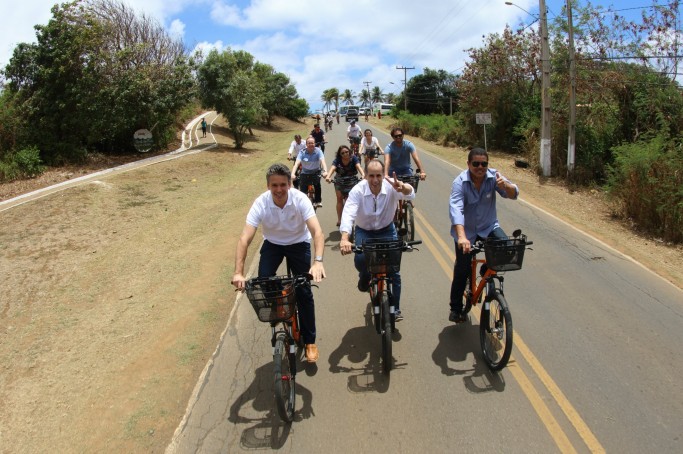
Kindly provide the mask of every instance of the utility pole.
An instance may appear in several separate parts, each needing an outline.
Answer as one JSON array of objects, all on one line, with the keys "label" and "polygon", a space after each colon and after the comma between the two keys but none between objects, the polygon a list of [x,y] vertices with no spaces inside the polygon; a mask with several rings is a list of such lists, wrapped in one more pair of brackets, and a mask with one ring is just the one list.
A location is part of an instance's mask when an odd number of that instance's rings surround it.
[{"label": "utility pole", "polygon": [[371,82],[364,81],[363,83],[366,85],[367,89],[368,95],[370,95],[370,90],[369,85],[373,82],[369,81]]},{"label": "utility pole", "polygon": [[573,22],[572,15],[571,0],[566,0],[567,16],[568,20],[569,54],[569,66],[570,88],[569,104],[568,145],[567,164],[568,178],[573,173],[575,162],[575,141],[576,119],[576,74],[575,55],[573,31]]},{"label": "utility pole", "polygon": [[414,69],[414,67],[401,67],[397,66],[396,69],[403,70],[404,70],[404,89],[403,93],[404,99],[404,109],[407,113],[407,98],[406,94],[407,78],[407,70]]},{"label": "utility pole", "polygon": [[539,0],[541,36],[541,52],[542,74],[542,109],[541,130],[540,163],[543,176],[550,176],[551,172],[551,108],[550,85],[550,57],[546,7],[545,0]]}]

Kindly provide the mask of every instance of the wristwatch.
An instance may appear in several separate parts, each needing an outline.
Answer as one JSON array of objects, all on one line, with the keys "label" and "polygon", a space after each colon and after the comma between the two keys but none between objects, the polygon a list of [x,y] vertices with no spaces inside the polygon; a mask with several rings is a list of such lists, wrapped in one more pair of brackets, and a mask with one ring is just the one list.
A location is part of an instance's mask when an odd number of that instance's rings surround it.
[{"label": "wristwatch", "polygon": [[316,256],[315,255],[314,260],[317,262],[323,262],[323,256]]}]

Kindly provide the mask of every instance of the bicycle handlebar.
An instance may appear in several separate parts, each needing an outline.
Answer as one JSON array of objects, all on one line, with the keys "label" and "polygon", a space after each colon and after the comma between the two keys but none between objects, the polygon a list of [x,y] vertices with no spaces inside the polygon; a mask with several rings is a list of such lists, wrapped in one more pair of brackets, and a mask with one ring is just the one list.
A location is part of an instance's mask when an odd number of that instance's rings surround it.
[{"label": "bicycle handlebar", "polygon": [[[416,250],[418,249],[411,247],[422,243],[422,241],[420,240],[414,240],[416,241],[411,241],[405,242],[400,246],[402,251],[409,251],[414,249]],[[354,245],[353,244],[351,248],[352,252],[357,252],[362,253],[364,249],[363,245],[358,246]]]}]

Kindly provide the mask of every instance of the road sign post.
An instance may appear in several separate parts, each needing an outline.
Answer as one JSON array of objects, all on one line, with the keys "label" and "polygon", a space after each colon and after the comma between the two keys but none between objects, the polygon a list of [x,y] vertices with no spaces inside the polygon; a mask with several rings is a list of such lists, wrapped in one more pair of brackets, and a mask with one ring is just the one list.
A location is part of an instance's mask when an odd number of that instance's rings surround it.
[{"label": "road sign post", "polygon": [[487,151],[486,125],[492,123],[491,113],[477,113],[476,115],[475,113],[476,119],[476,124],[482,124],[484,128],[484,139],[485,151]]}]

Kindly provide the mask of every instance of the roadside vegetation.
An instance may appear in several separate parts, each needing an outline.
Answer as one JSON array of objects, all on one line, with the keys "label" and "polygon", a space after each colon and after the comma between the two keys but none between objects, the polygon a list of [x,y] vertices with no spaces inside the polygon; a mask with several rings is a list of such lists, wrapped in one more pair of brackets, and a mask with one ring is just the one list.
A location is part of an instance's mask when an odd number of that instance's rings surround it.
[{"label": "roadside vegetation", "polygon": [[[681,31],[678,27],[679,0],[670,1],[643,8],[641,21],[630,21],[620,14],[619,5],[609,8],[595,7],[585,1],[573,1],[573,27],[575,43],[576,123],[575,167],[571,172],[567,165],[570,76],[567,11],[557,15],[550,27],[551,56],[552,158],[552,176],[571,186],[600,186],[612,196],[615,216],[628,221],[637,229],[668,242],[683,243],[683,92],[675,77],[679,76]],[[492,124],[486,126],[487,148],[505,151],[525,158],[531,166],[538,168],[540,144],[541,92],[540,38],[537,28],[522,24],[516,29],[508,27],[501,33],[484,36],[481,47],[469,49],[469,60],[460,75],[428,68],[408,81],[405,91],[393,100],[396,106],[392,116],[405,132],[443,145],[484,146],[483,127],[476,124],[476,113],[491,113]],[[347,89],[341,99],[347,102],[354,97]],[[331,102],[330,94],[332,88],[323,94],[323,101]],[[356,99],[363,101],[368,98],[364,90]]]},{"label": "roadside vegetation", "polygon": [[[154,149],[163,150],[175,139],[178,129],[202,107],[214,109],[226,115],[238,149],[244,144],[244,132],[258,125],[269,124],[276,114],[296,120],[306,115],[308,108],[306,101],[298,97],[296,90],[287,77],[268,65],[256,62],[247,52],[212,52],[208,56],[188,55],[182,41],[170,36],[161,25],[149,17],[137,14],[121,0],[78,0],[74,2],[54,5],[49,23],[35,27],[37,42],[33,44],[21,43],[16,46],[9,64],[3,69],[0,99],[0,182],[33,177],[47,166],[84,162],[91,153],[116,154],[134,153],[133,133],[140,128],[153,131]],[[224,71],[231,76],[220,80],[224,85],[216,85],[216,71]],[[211,93],[222,93],[219,99]]]}]

